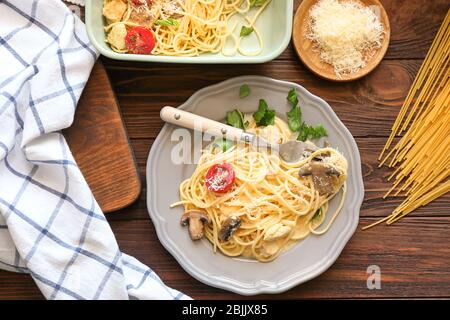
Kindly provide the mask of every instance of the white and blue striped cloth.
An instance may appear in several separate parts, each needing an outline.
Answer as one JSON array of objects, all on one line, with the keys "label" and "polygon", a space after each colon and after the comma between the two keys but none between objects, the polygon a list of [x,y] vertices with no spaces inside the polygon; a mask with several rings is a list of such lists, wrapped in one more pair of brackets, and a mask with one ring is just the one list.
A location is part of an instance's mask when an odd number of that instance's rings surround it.
[{"label": "white and blue striped cloth", "polygon": [[121,252],[110,227],[78,168],[60,131],[71,125],[77,103],[98,55],[89,43],[83,23],[59,0],[0,0],[0,267],[10,271],[30,273],[45,297],[49,299],[188,299],[182,293],[166,287],[153,271],[135,259]]}]

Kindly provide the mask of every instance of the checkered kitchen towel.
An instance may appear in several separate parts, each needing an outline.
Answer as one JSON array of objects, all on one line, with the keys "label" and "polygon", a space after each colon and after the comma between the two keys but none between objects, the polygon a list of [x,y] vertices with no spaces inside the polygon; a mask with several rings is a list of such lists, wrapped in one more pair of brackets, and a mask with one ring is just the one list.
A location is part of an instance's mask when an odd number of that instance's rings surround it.
[{"label": "checkered kitchen towel", "polygon": [[0,0],[0,268],[18,272],[29,272],[45,296],[50,299],[187,299],[185,295],[165,286],[153,271],[135,259],[121,252],[111,229],[80,172],[60,131],[71,125],[77,102],[86,82],[97,55],[88,41],[83,23],[59,0]]}]

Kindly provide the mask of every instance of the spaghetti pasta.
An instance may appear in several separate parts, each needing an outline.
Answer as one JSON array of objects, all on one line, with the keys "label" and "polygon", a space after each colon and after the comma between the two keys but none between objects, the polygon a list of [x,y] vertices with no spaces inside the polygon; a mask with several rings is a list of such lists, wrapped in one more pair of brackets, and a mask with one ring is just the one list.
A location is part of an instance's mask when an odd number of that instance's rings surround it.
[{"label": "spaghetti pasta", "polygon": [[[380,165],[386,164],[390,167],[397,167],[388,179],[395,178],[392,188],[385,194],[384,198],[391,195],[405,197],[402,203],[387,217],[363,228],[369,228],[383,222],[392,224],[418,208],[425,205],[450,191],[450,81],[450,10],[449,10],[417,75],[393,126],[391,133],[379,157]],[[397,136],[401,136],[397,143],[388,151]]]},{"label": "spaghetti pasta", "polygon": [[[156,55],[181,56],[187,57],[199,55],[205,53],[221,53],[226,56],[231,56],[239,53],[246,56],[254,56],[260,54],[263,49],[263,39],[255,23],[271,0],[263,1],[255,10],[251,10],[254,4],[251,0],[141,0],[104,0],[104,15],[106,19],[106,25],[107,41],[113,50],[120,53],[131,53],[125,42],[124,28],[129,29],[135,27],[145,27],[153,33],[155,44],[150,53]],[[245,36],[236,33],[238,22],[232,24],[231,20],[234,15],[239,15],[244,25],[252,30],[258,42],[258,49],[250,52],[243,49],[242,42]],[[232,48],[225,49],[226,43],[231,40],[233,44]]]},{"label": "spaghetti pasta", "polygon": [[[210,223],[205,226],[205,236],[213,245],[215,251],[220,250],[223,254],[233,257],[240,256],[251,257],[263,262],[271,261],[300,240],[312,233],[321,235],[327,231],[342,207],[345,196],[345,182],[347,175],[347,161],[338,151],[329,147],[319,148],[310,142],[306,142],[315,149],[295,163],[287,163],[269,151],[256,150],[249,145],[240,143],[225,152],[212,146],[205,149],[192,176],[180,183],[180,201],[171,206],[184,205],[185,212],[194,211],[202,211],[208,215]],[[205,177],[212,166],[225,163],[232,165],[236,178],[233,188],[225,193],[215,193],[208,190]],[[332,166],[339,174],[330,178],[333,186],[332,192],[322,195],[315,186],[312,176],[301,176],[298,171],[319,159],[321,164]],[[255,122],[250,120],[247,131],[265,137],[273,143],[282,143],[288,141],[292,133],[285,122],[275,117],[275,124],[264,127],[256,127]],[[324,229],[318,230],[328,216],[329,202],[342,188],[342,200]],[[230,218],[239,220],[239,227],[226,242],[220,236],[225,225]]]}]

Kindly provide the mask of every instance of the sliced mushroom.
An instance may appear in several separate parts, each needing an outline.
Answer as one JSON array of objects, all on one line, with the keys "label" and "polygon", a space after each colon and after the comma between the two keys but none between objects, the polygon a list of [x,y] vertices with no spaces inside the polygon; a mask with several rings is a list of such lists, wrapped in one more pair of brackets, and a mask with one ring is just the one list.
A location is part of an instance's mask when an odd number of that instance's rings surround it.
[{"label": "sliced mushroom", "polygon": [[332,165],[317,161],[313,161],[309,163],[300,168],[299,172],[300,176],[305,176],[317,174],[335,175],[339,176],[341,173]]},{"label": "sliced mushroom", "polygon": [[310,174],[313,178],[314,187],[318,190],[320,195],[329,195],[335,193],[335,187],[333,182],[333,176],[339,176],[342,174],[332,165],[317,161],[313,161],[307,164],[300,168],[299,173],[300,177],[310,176]]},{"label": "sliced mushroom", "polygon": [[[279,151],[281,158],[288,162],[295,162],[302,158],[308,157],[313,153],[321,149],[310,142],[306,142],[294,140],[285,142],[279,146]],[[314,157],[314,161],[323,161],[324,158],[330,155],[329,152],[324,152]]]},{"label": "sliced mushroom", "polygon": [[319,149],[315,145],[308,143],[300,141],[292,140],[280,145],[279,151],[281,158],[288,162],[295,162],[304,157],[308,157],[312,153]]},{"label": "sliced mushroom", "polygon": [[131,12],[129,19],[130,22],[147,27],[147,28],[151,28],[155,19],[154,15],[151,11],[142,9],[141,7],[136,7]]},{"label": "sliced mushroom", "polygon": [[210,223],[210,219],[204,212],[195,210],[189,210],[191,211],[186,211],[183,215],[181,219],[181,226],[189,226],[189,233],[192,240],[197,240],[201,239],[204,235],[204,225]]},{"label": "sliced mushroom", "polygon": [[241,223],[241,219],[237,216],[231,216],[225,220],[219,232],[219,239],[223,241],[228,241],[235,231],[240,227]]},{"label": "sliced mushroom", "polygon": [[162,8],[161,9],[164,15],[175,19],[181,18],[183,15],[179,13],[182,11],[179,4],[177,0],[168,0],[162,4]]},{"label": "sliced mushroom", "polygon": [[[130,11],[129,21],[140,25],[150,29],[152,27],[155,20],[159,15],[161,9],[162,3],[161,1],[152,1],[148,0],[144,1],[140,0],[138,4],[132,3],[131,12]],[[160,17],[160,19],[165,19],[164,17]]]}]

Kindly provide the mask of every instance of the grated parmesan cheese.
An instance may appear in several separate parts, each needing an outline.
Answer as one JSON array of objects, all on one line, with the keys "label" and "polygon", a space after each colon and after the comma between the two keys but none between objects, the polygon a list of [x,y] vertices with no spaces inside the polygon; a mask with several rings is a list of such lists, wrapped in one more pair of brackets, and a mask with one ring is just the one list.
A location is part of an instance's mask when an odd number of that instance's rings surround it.
[{"label": "grated parmesan cheese", "polygon": [[383,37],[384,29],[379,17],[368,7],[364,6],[358,2],[351,1],[325,0],[321,0],[310,9],[309,32],[306,37],[314,42],[322,60],[330,64],[334,67],[335,74],[340,77],[344,74],[354,73],[366,65],[366,62],[374,55],[374,50],[380,48]]}]

